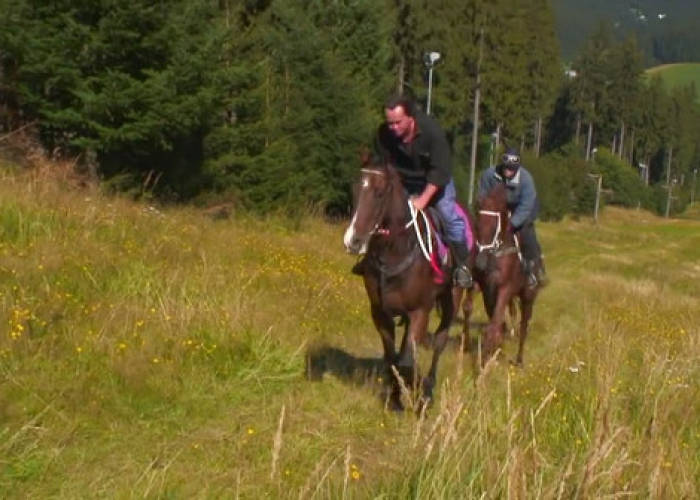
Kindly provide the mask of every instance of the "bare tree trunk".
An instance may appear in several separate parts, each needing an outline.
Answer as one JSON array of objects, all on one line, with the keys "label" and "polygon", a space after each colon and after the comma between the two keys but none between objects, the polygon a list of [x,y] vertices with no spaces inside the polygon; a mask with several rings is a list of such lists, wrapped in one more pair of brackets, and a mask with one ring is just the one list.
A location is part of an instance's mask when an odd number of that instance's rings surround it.
[{"label": "bare tree trunk", "polygon": [[480,115],[481,76],[480,69],[483,53],[483,27],[480,31],[479,48],[479,57],[477,62],[475,88],[473,116],[472,139],[470,163],[469,189],[468,198],[469,207],[473,202],[475,178],[476,160],[478,144],[479,123]]},{"label": "bare tree trunk", "polygon": [[611,147],[611,151],[613,155],[615,155],[617,151],[616,149],[617,145],[617,135],[616,133],[613,137]]},{"label": "bare tree trunk", "polygon": [[671,172],[671,167],[673,152],[673,146],[671,146],[669,150],[669,156],[667,166],[666,184],[667,188],[667,198],[665,212],[665,217],[668,218],[670,214],[670,210],[672,195]]},{"label": "bare tree trunk", "polygon": [[543,121],[541,116],[539,116],[536,122],[536,128],[535,151],[535,155],[538,159],[540,155],[541,144],[542,132],[542,121]]},{"label": "bare tree trunk", "polygon": [[587,141],[586,149],[585,160],[588,161],[591,159],[591,148],[592,144],[593,126],[592,122],[589,122],[588,126]]},{"label": "bare tree trunk", "polygon": [[495,147],[496,151],[500,148],[501,136],[501,132],[502,124],[498,122],[496,132],[496,140]]},{"label": "bare tree trunk", "polygon": [[628,152],[628,161],[630,165],[634,165],[635,140],[635,136],[636,130],[632,128],[630,140],[630,146]]},{"label": "bare tree trunk", "polygon": [[624,151],[625,128],[625,123],[623,120],[621,124],[620,135],[620,139],[619,143],[618,156],[620,160],[622,159]]},{"label": "bare tree trunk", "polygon": [[397,81],[397,92],[399,95],[403,95],[404,86],[405,80],[405,61],[404,56],[401,56],[398,68]]},{"label": "bare tree trunk", "polygon": [[580,113],[577,115],[576,122],[575,143],[578,147],[579,142],[579,138],[581,129],[581,117]]},{"label": "bare tree trunk", "polygon": [[524,151],[525,145],[525,136],[524,133],[521,137],[520,146],[519,150],[522,154],[522,151]]},{"label": "bare tree trunk", "polygon": [[647,155],[646,161],[645,176],[645,186],[649,186],[650,173],[650,169],[651,155]]}]

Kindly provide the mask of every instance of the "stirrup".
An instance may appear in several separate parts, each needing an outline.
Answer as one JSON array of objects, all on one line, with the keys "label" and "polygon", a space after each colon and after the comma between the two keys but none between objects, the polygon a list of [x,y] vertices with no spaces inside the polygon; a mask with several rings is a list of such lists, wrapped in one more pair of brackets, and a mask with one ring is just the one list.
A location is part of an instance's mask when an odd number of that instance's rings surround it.
[{"label": "stirrup", "polygon": [[527,286],[532,289],[536,288],[540,283],[537,277],[534,272],[529,272],[527,275]]},{"label": "stirrup", "polygon": [[464,266],[459,266],[454,269],[453,277],[454,283],[459,287],[467,289],[473,287],[473,278],[471,274],[468,269]]}]

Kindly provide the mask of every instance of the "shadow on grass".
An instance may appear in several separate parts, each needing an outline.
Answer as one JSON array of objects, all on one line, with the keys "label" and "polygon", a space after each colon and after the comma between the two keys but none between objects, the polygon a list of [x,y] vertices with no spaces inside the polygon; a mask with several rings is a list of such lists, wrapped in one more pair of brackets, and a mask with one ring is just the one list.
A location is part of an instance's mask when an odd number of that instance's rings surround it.
[{"label": "shadow on grass", "polygon": [[321,345],[310,348],[306,355],[306,375],[309,380],[320,381],[326,373],[331,374],[343,381],[357,385],[364,385],[371,381],[375,381],[377,377],[384,374],[386,370],[383,358],[359,358],[341,349],[326,345]]},{"label": "shadow on grass", "polygon": [[[339,348],[324,344],[311,346],[306,354],[305,372],[308,380],[320,381],[326,373],[330,374],[347,383],[358,385],[365,385],[369,382],[374,383],[380,377],[386,378],[389,368],[385,365],[383,357],[374,357],[360,358]],[[470,327],[472,334],[468,340],[469,344],[466,350],[470,352],[476,352],[479,340],[474,336],[474,332],[480,332],[486,323],[476,322],[471,322]],[[463,341],[461,333],[457,335],[451,335],[448,340],[448,346],[456,350],[463,348]],[[431,350],[434,337],[434,333],[427,333],[420,345],[427,350]]]}]

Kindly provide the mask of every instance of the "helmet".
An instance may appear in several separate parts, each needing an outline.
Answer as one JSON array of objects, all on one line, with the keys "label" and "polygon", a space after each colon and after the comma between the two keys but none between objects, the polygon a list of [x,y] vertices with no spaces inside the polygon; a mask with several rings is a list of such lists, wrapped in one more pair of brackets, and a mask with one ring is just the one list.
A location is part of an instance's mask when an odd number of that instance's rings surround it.
[{"label": "helmet", "polygon": [[520,166],[520,156],[516,150],[512,148],[508,148],[502,157],[502,163],[504,167],[514,170],[517,170]]}]

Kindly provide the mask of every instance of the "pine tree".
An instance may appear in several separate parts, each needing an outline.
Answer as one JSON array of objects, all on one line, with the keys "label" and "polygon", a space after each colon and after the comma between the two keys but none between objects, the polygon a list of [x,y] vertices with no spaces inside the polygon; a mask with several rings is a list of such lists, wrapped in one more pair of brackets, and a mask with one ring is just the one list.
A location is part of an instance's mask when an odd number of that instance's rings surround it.
[{"label": "pine tree", "polygon": [[559,57],[559,47],[555,32],[554,15],[549,0],[539,0],[526,3],[525,11],[527,18],[526,45],[525,53],[527,74],[525,79],[522,83],[525,87],[526,99],[530,101],[533,114],[530,118],[530,123],[534,123],[533,137],[535,156],[539,156],[542,142],[542,131],[545,121],[552,113],[557,94],[562,85],[563,73]]}]

